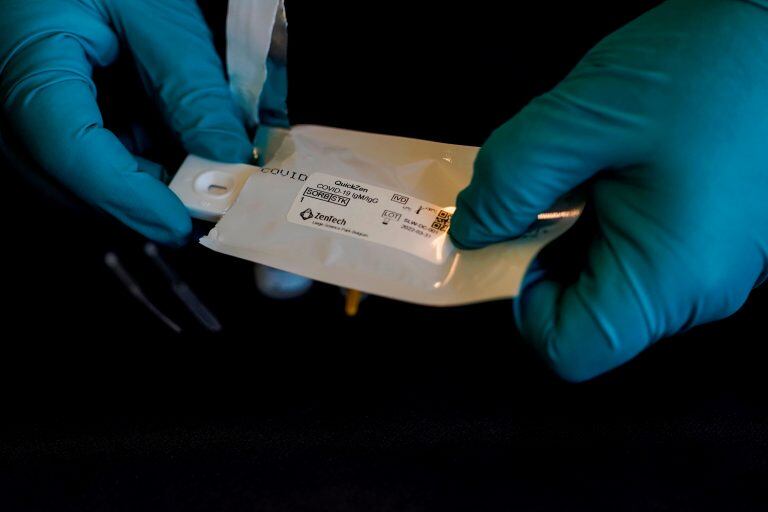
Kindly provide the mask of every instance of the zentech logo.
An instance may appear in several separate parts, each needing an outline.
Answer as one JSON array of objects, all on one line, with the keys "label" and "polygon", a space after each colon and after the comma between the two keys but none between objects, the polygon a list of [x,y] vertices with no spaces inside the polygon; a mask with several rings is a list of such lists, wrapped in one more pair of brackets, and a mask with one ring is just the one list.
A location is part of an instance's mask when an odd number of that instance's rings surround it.
[{"label": "zentech logo", "polygon": [[303,211],[299,213],[300,217],[304,220],[316,219],[320,221],[338,225],[343,226],[347,224],[346,218],[339,218],[332,215],[325,215],[319,212],[315,214],[309,207]]},{"label": "zentech logo", "polygon": [[314,217],[315,219],[329,223],[338,225],[343,226],[347,224],[346,218],[338,218],[332,215],[325,215],[318,212]]}]

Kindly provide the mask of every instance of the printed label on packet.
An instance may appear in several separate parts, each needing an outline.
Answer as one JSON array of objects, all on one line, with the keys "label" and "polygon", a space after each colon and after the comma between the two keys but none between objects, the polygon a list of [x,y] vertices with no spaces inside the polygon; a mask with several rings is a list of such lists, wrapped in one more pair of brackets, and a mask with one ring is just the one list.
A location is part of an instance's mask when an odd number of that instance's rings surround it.
[{"label": "printed label on packet", "polygon": [[356,181],[337,177],[322,173],[314,173],[306,180],[287,215],[288,222],[312,228],[320,229],[384,245],[404,251],[436,264],[442,264],[455,250],[447,236],[454,207],[440,207],[405,194]]}]

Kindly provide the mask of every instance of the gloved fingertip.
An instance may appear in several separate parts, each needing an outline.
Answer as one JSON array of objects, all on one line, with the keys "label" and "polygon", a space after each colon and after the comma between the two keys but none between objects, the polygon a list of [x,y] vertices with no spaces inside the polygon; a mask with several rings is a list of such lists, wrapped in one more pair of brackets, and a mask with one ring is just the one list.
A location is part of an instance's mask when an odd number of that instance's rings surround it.
[{"label": "gloved fingertip", "polygon": [[489,244],[478,237],[479,232],[482,228],[479,222],[473,216],[466,207],[459,206],[451,219],[450,227],[448,234],[453,244],[458,248],[464,250],[469,250],[478,249],[484,247]]},{"label": "gloved fingertip", "polygon": [[154,240],[166,246],[175,247],[181,247],[188,244],[191,240],[192,230],[192,223],[189,215],[186,215],[171,223],[162,231],[161,236]]},{"label": "gloved fingertip", "polygon": [[478,193],[477,189],[472,184],[458,194],[456,204],[456,210],[451,219],[450,233],[452,241],[461,249],[479,249],[489,245],[513,239],[523,234],[530,223],[514,212],[508,212],[503,205],[495,203],[485,193]]},{"label": "gloved fingertip", "polygon": [[185,245],[190,241],[193,228],[191,217],[187,209],[179,199],[172,203],[169,200],[163,212],[163,227],[160,238],[157,241],[165,245],[177,247]]},{"label": "gloved fingertip", "polygon": [[474,246],[470,244],[465,243],[460,234],[457,233],[452,230],[449,230],[448,235],[450,240],[455,247],[461,250],[472,250],[482,248],[482,245],[478,246]]},{"label": "gloved fingertip", "polygon": [[162,182],[168,182],[169,174],[163,166],[157,163],[138,156],[134,156],[137,163],[138,169],[141,172],[145,173]]},{"label": "gloved fingertip", "polygon": [[164,184],[147,174],[135,171],[119,173],[103,183],[108,183],[108,189],[104,191],[103,198],[97,204],[127,225],[149,239],[164,245],[177,247],[185,245],[190,240],[193,226],[189,212],[180,199]]},{"label": "gloved fingertip", "polygon": [[121,220],[147,238],[157,243],[165,246],[177,248],[187,245],[191,241],[192,227],[191,217],[185,212],[181,215],[165,215],[162,224],[148,224],[130,219],[124,218],[120,215],[115,215]]}]

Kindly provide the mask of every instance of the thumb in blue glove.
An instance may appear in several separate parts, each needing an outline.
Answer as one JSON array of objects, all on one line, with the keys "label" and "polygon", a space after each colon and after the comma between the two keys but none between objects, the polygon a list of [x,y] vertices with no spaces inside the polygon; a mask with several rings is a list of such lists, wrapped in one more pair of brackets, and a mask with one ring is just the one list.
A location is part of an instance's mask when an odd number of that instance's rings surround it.
[{"label": "thumb in blue glove", "polygon": [[768,3],[730,0],[669,0],[599,43],[556,89],[537,99],[491,136],[478,155],[471,184],[459,194],[450,234],[459,247],[476,248],[518,236],[561,195],[583,184],[595,215],[586,262],[575,282],[562,282],[546,266],[528,274],[514,311],[521,332],[561,376],[574,382],[588,379],[626,362],[655,341],[690,327],[729,316],[743,304],[752,289],[765,278],[768,265]]},{"label": "thumb in blue glove", "polygon": [[93,66],[106,66],[115,60],[121,46],[131,52],[146,87],[151,92],[169,125],[178,135],[186,150],[214,160],[233,162],[247,161],[253,153],[245,129],[230,95],[220,61],[214,50],[209,31],[194,0],[37,0],[0,0],[0,98],[3,115],[39,165],[86,201],[102,208],[145,236],[164,243],[179,244],[187,238],[191,230],[191,221],[182,203],[163,183],[148,173],[141,172],[137,160],[104,125],[96,101],[96,90],[91,78]]}]

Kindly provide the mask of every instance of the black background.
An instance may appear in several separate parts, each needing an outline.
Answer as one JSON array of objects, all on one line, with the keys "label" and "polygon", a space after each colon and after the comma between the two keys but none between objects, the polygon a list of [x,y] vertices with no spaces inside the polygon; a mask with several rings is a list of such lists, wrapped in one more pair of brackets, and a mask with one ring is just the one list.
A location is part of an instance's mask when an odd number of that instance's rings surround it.
[{"label": "black background", "polygon": [[[0,510],[208,510],[489,510],[762,510],[768,505],[768,399],[766,395],[764,319],[768,295],[759,289],[737,316],[659,343],[631,363],[591,382],[573,386],[559,381],[530,353],[514,328],[509,301],[449,309],[423,308],[369,296],[356,319],[344,318],[339,290],[319,284],[303,299],[276,303],[260,297],[254,286],[252,265],[195,246],[163,253],[219,316],[226,329],[217,336],[205,334],[177,303],[161,277],[141,254],[142,239],[80,207],[64,207],[11,171],[3,172],[12,195],[5,225],[4,328],[0,374]],[[466,144],[480,144],[493,128],[562,78],[591,45],[656,2],[581,2],[568,6],[547,2],[503,8],[483,3],[415,8],[409,4],[290,2],[290,107],[293,122],[320,124]],[[112,68],[100,74],[100,100],[115,131],[139,116],[157,141],[164,135],[144,98],[128,82],[131,73]],[[175,336],[129,296],[102,264],[106,250],[115,250],[152,298],[185,328]],[[182,155],[168,140],[145,148],[146,155],[173,167]],[[208,1],[210,23],[220,34],[224,7]]]}]

